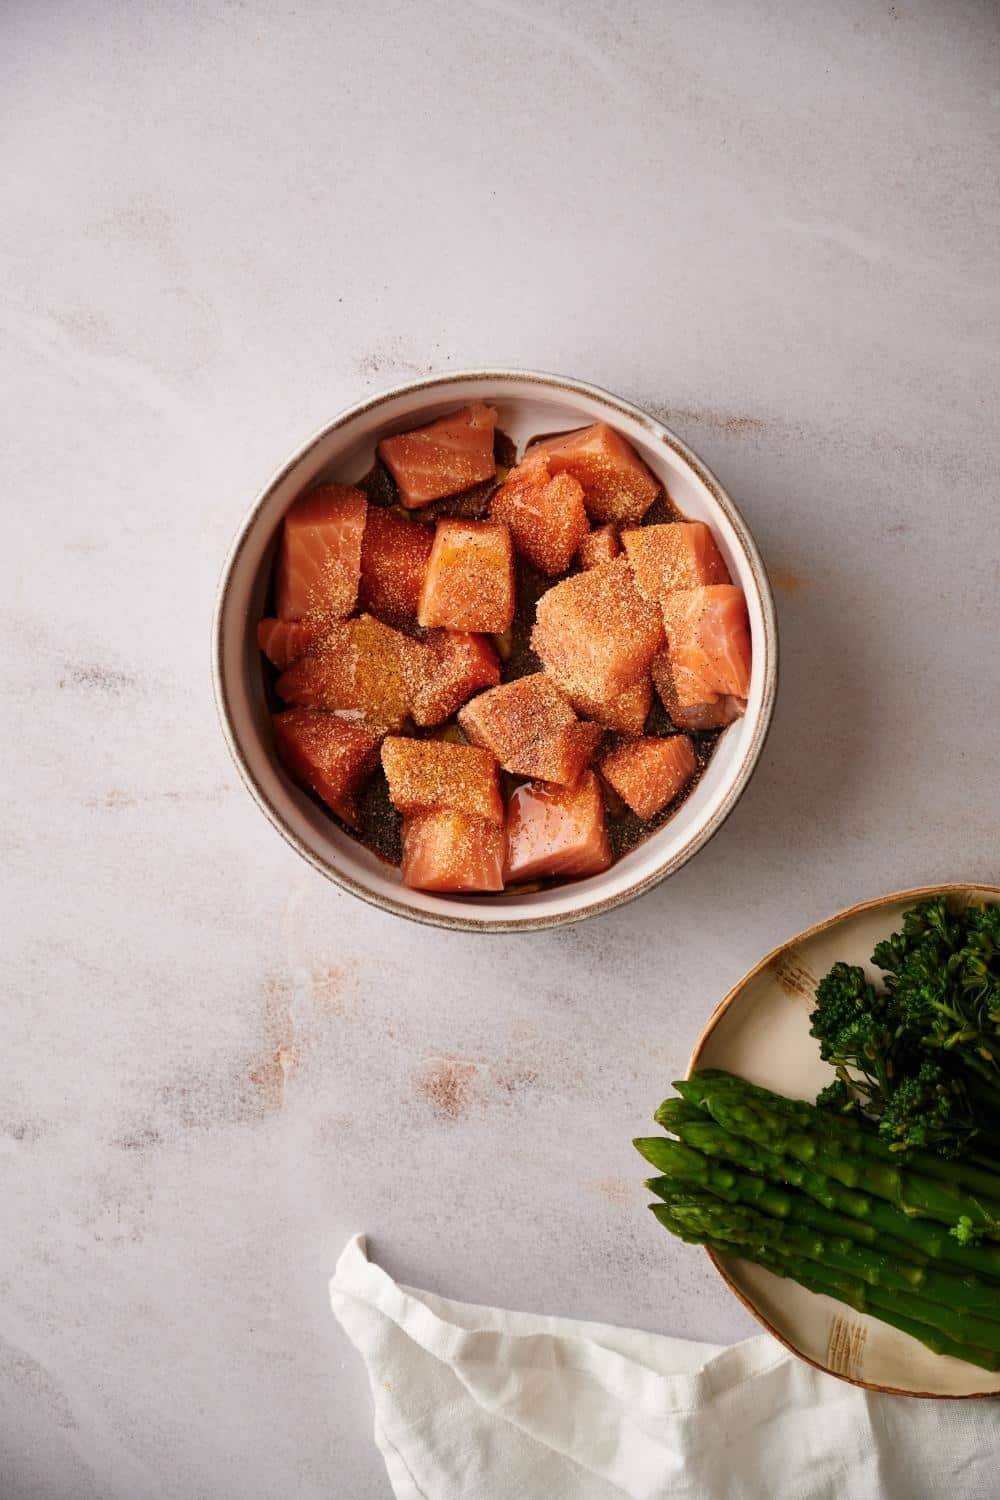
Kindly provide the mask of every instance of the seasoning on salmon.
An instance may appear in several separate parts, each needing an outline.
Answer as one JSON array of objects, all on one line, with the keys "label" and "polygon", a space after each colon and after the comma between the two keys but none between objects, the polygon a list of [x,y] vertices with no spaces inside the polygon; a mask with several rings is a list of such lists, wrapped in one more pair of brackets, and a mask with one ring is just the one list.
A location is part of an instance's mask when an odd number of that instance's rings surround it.
[{"label": "seasoning on salmon", "polygon": [[359,606],[385,622],[395,625],[413,623],[416,619],[420,596],[434,540],[434,529],[372,505],[362,539],[360,567]]},{"label": "seasoning on salmon", "polygon": [[591,760],[603,732],[598,725],[580,721],[547,675],[538,673],[498,686],[475,697],[458,713],[459,723],[471,742],[489,749],[507,772],[565,785],[574,783]]},{"label": "seasoning on salmon", "polygon": [[710,694],[703,703],[683,705],[679,701],[668,650],[658,652],[652,663],[652,680],[665,710],[677,728],[695,731],[704,731],[724,728],[742,716],[746,708],[746,700],[730,695]]},{"label": "seasoning on salmon", "polygon": [[459,745],[440,740],[419,740],[407,737],[389,737],[383,743],[381,757],[393,805],[405,815],[430,811],[451,811],[484,818],[499,824],[504,822],[504,808],[499,785],[496,757],[487,750],[468,745]]},{"label": "seasoning on salmon", "polygon": [[459,710],[473,694],[500,682],[501,670],[499,657],[489,638],[479,634],[441,629],[429,632],[421,644],[422,649],[416,661],[418,671],[412,682],[412,715],[417,726],[440,725]]},{"label": "seasoning on salmon", "polygon": [[647,673],[633,685],[611,700],[593,700],[576,696],[570,698],[571,705],[580,716],[591,720],[606,729],[625,734],[637,735],[642,733],[652,705],[653,691],[651,677]]},{"label": "seasoning on salmon", "polygon": [[580,543],[590,529],[584,502],[582,485],[568,473],[551,474],[548,460],[544,458],[515,468],[492,498],[491,518],[504,523],[509,527],[515,550],[540,571],[549,576],[556,576],[567,570]]},{"label": "seasoning on salmon", "polygon": [[729,574],[710,529],[704,523],[680,521],[628,529],[622,532],[621,540],[633,572],[638,590],[650,601],[659,602],[673,590],[730,582]]},{"label": "seasoning on salmon", "polygon": [[661,612],[638,593],[627,560],[622,557],[556,583],[538,601],[531,646],[566,693],[596,701],[608,701],[626,690],[647,672],[652,658],[663,642]]},{"label": "seasoning on salmon", "polygon": [[645,737],[623,741],[604,754],[600,761],[600,772],[626,804],[643,820],[651,819],[673,801],[687,785],[697,770],[697,761],[692,741],[685,734],[668,737]]},{"label": "seasoning on salmon", "polygon": [[577,560],[581,568],[585,569],[597,566],[605,562],[611,561],[622,553],[616,526],[608,524],[596,528],[583,537],[578,547]]},{"label": "seasoning on salmon", "polygon": [[704,703],[719,694],[745,699],[748,693],[751,658],[751,646],[746,601],[742,591],[733,585],[715,585],[687,590],[678,590],[666,596],[663,605],[669,663],[679,704],[685,706]]},{"label": "seasoning on salmon", "polygon": [[[258,646],[277,673],[264,669],[264,685],[289,707],[273,716],[275,753],[292,776],[319,797],[374,853],[401,864],[402,881],[416,889],[456,893],[499,892],[505,878],[525,890],[543,881],[586,877],[620,859],[649,831],[648,823],[680,797],[708,758],[716,732],[744,712],[751,666],[747,603],[729,579],[716,539],[702,522],[658,520],[672,509],[656,477],[625,437],[603,423],[535,442],[516,464],[512,440],[495,431],[496,410],[478,402],[377,444],[380,458],[359,488],[322,484],[294,501],[281,525],[273,570],[274,615],[256,622]],[[656,736],[655,689],[676,731],[702,732],[697,754],[684,734]],[[385,769],[359,799],[359,789],[380,763]]]},{"label": "seasoning on salmon", "polygon": [[449,519],[438,522],[418,609],[419,625],[490,634],[501,634],[512,625],[516,605],[514,557],[509,528],[497,522]]},{"label": "seasoning on salmon", "polygon": [[359,825],[355,795],[360,785],[375,768],[378,761],[378,737],[363,726],[333,715],[309,708],[295,708],[272,715],[274,742],[280,760],[295,780],[318,795],[346,823],[356,829]]},{"label": "seasoning on salmon", "polygon": [[293,664],[277,681],[274,689],[283,700],[294,705],[321,708],[361,722],[375,732],[397,732],[411,713],[414,681],[420,670],[421,643],[367,615],[332,625],[317,650]]},{"label": "seasoning on salmon", "polygon": [[534,443],[527,449],[526,461],[547,455],[552,473],[565,471],[573,475],[583,486],[587,511],[595,521],[637,524],[660,494],[660,485],[628,441],[604,422],[589,427]]},{"label": "seasoning on salmon", "polygon": [[267,618],[257,622],[257,642],[260,650],[279,671],[283,671],[294,662],[317,646],[330,627],[328,621],[296,621]]},{"label": "seasoning on salmon", "polygon": [[282,620],[334,620],[347,617],[356,606],[360,573],[361,545],[367,517],[367,499],[360,490],[338,485],[327,485],[311,490],[293,503],[284,518],[275,574],[275,613]]},{"label": "seasoning on salmon", "polygon": [[580,878],[599,873],[609,867],[612,858],[607,830],[605,810],[598,779],[592,772],[585,772],[573,787],[562,788],[531,781],[515,789],[508,803],[506,879],[509,883],[527,882],[548,877]]},{"label": "seasoning on salmon", "polygon": [[497,413],[493,407],[477,402],[425,426],[382,440],[378,445],[378,454],[394,478],[402,505],[407,508],[415,508],[435,500],[458,493],[495,475],[494,434]]},{"label": "seasoning on salmon", "polygon": [[503,867],[506,841],[503,827],[490,820],[454,811],[436,811],[411,815],[403,819],[401,877],[404,884],[413,889],[442,892],[497,892],[503,889]]}]

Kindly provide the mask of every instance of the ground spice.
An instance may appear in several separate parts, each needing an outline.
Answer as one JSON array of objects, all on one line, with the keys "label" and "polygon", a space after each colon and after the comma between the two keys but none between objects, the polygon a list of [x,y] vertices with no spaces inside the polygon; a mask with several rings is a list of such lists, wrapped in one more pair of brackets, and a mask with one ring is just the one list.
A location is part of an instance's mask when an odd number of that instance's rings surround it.
[{"label": "ground spice", "polygon": [[[356,487],[365,493],[370,506],[395,512],[409,524],[431,523],[441,516],[480,518],[488,516],[491,500],[503,479],[505,470],[514,466],[517,452],[512,441],[498,429],[493,440],[498,476],[472,487],[466,493],[433,502],[414,512],[401,509],[397,487],[387,467],[378,458]],[[721,730],[690,734],[696,757],[696,772],[678,797],[653,818],[643,820],[630,810],[605,781],[601,784],[608,815],[608,831],[614,859],[622,858],[665,823],[694,791],[713,753]],[[530,642],[538,599],[554,585],[524,558],[518,558],[516,608],[513,624],[501,642],[504,684],[540,672],[541,664]],[[381,860],[398,868],[402,855],[402,817],[390,799],[387,780],[380,765],[357,795],[360,830],[346,830]],[[643,526],[683,519],[664,490],[643,517]],[[669,735],[677,732],[656,695],[644,729],[647,735]],[[288,706],[274,691],[279,673],[262,657],[264,695],[267,708],[274,713]],[[422,739],[464,742],[461,729],[453,722],[414,732]],[[524,778],[501,773],[505,801]],[[274,615],[274,578],[269,581],[264,615]],[[542,889],[566,883],[555,878],[532,883],[527,889]],[[416,646],[425,633],[405,624],[403,631]],[[410,672],[434,672],[416,655],[410,665]],[[340,827],[345,827],[320,799],[312,798]],[[609,524],[587,534],[594,538],[616,529]],[[578,552],[576,568],[585,565]]]}]

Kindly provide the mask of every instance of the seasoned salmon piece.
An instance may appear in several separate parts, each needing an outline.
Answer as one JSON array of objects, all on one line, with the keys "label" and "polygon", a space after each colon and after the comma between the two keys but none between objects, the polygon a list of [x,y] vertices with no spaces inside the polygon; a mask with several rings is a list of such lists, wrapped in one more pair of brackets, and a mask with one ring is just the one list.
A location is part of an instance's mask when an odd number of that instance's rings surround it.
[{"label": "seasoned salmon piece", "polygon": [[496,758],[488,750],[439,740],[421,740],[405,737],[389,737],[383,743],[381,756],[392,802],[404,814],[451,810],[503,824],[504,808],[500,791]]},{"label": "seasoned salmon piece", "polygon": [[751,646],[746,601],[742,591],[735,586],[722,584],[671,592],[663,602],[663,615],[667,638],[668,657],[678,703],[683,707],[704,703],[719,694],[744,699],[748,693],[751,659]]},{"label": "seasoned salmon piece", "polygon": [[577,553],[577,560],[581,568],[587,569],[612,560],[621,554],[621,549],[617,529],[612,525],[606,524],[591,531],[582,538]]},{"label": "seasoned salmon piece", "polygon": [[526,882],[548,877],[583,877],[599,873],[609,867],[611,860],[604,805],[598,780],[592,772],[585,772],[574,786],[563,788],[532,781],[516,788],[508,804],[506,883]]},{"label": "seasoned salmon piece", "polygon": [[436,811],[404,817],[402,831],[402,882],[410,888],[446,892],[495,892],[503,889],[503,865],[505,849],[504,827],[490,820],[455,811]]},{"label": "seasoned salmon piece", "polygon": [[558,582],[538,600],[531,646],[565,692],[593,701],[607,701],[617,697],[647,673],[652,658],[663,642],[661,612],[638,593],[626,558],[619,558]]},{"label": "seasoned salmon piece", "polygon": [[275,574],[275,613],[282,620],[335,620],[349,616],[356,606],[359,580],[362,538],[366,523],[367,499],[359,489],[326,484],[303,495],[293,503],[284,518]]},{"label": "seasoned salmon piece", "polygon": [[681,705],[678,698],[668,651],[664,650],[655,657],[652,664],[652,679],[665,710],[676,727],[694,731],[702,731],[726,727],[744,714],[746,707],[746,700],[733,696],[712,693],[700,704]]},{"label": "seasoned salmon piece", "polygon": [[433,528],[373,506],[369,511],[362,541],[360,568],[359,606],[385,622],[395,625],[415,622],[421,592],[434,540]]},{"label": "seasoned salmon piece", "polygon": [[514,468],[491,500],[491,518],[508,525],[515,549],[540,571],[554,577],[567,570],[581,541],[589,530],[581,484],[568,473],[550,474],[548,461],[543,458]]},{"label": "seasoned salmon piece", "polygon": [[435,500],[458,493],[495,475],[494,432],[497,414],[494,408],[477,402],[425,426],[382,440],[378,445],[378,454],[393,475],[401,502],[405,508],[415,508]]},{"label": "seasoned salmon piece", "polygon": [[495,522],[448,519],[438,522],[418,609],[418,620],[421,626],[490,634],[503,634],[513,623],[516,602],[513,546],[508,526]]},{"label": "seasoned salmon piece", "polygon": [[591,759],[603,732],[598,725],[580,721],[547,675],[538,673],[504,684],[476,696],[458,713],[459,723],[472,743],[488,748],[508,772],[564,785],[574,784]]},{"label": "seasoned salmon piece", "polygon": [[365,724],[369,729],[381,733],[398,731],[412,711],[413,685],[420,672],[422,644],[367,615],[333,625],[313,653],[298,660],[275,683],[277,694],[288,703],[324,709]]},{"label": "seasoned salmon piece", "polygon": [[693,744],[686,735],[678,735],[665,738],[645,737],[623,741],[604,754],[600,761],[600,772],[626,804],[642,819],[649,820],[675,799],[693,777],[697,764]]},{"label": "seasoned salmon piece", "polygon": [[592,426],[532,444],[526,452],[525,460],[548,456],[552,473],[565,471],[573,475],[583,486],[587,511],[595,521],[637,524],[660,494],[660,485],[628,441],[607,424],[597,423]]},{"label": "seasoned salmon piece", "polygon": [[624,530],[621,539],[640,593],[652,602],[660,602],[670,591],[730,582],[729,575],[710,528],[702,522],[674,522]]},{"label": "seasoned salmon piece", "polygon": [[642,733],[652,705],[653,690],[651,678],[646,674],[630,688],[613,699],[603,701],[574,697],[570,698],[571,705],[580,716],[591,720],[606,729],[616,731],[623,734],[638,735]]},{"label": "seasoned salmon piece", "polygon": [[671,721],[679,728],[695,732],[725,728],[743,716],[746,710],[746,700],[729,695],[719,695],[714,703],[705,703],[679,708]]},{"label": "seasoned salmon piece", "polygon": [[295,708],[272,715],[274,742],[280,760],[295,780],[321,797],[344,822],[355,828],[359,827],[355,795],[360,785],[375,768],[378,761],[378,736],[359,724],[311,708]]},{"label": "seasoned salmon piece", "polygon": [[433,630],[426,635],[419,661],[419,675],[413,682],[412,715],[416,725],[425,726],[441,724],[459,710],[474,693],[500,683],[501,671],[499,657],[490,640],[482,635],[450,630]]},{"label": "seasoned salmon piece", "polygon": [[257,642],[261,651],[279,671],[283,671],[295,661],[318,645],[329,628],[329,621],[294,621],[269,618],[257,622]]}]

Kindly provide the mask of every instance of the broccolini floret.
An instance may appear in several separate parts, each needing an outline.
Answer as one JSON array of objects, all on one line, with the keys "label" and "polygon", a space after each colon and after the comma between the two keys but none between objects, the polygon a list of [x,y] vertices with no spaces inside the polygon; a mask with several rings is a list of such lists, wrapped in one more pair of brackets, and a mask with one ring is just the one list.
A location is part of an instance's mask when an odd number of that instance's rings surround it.
[{"label": "broccolini floret", "polygon": [[947,1071],[937,1062],[924,1060],[914,1073],[903,1076],[884,1100],[878,1127],[880,1135],[896,1149],[912,1147],[934,1150],[945,1156],[959,1154],[977,1132],[976,1122],[970,1110],[968,1097],[961,1077]]},{"label": "broccolini floret", "polygon": [[897,1150],[919,1147],[954,1156],[982,1149],[984,1139],[1000,1134],[1000,905],[972,906],[953,912],[942,895],[906,911],[901,929],[876,945],[871,962],[885,973],[884,984],[875,986],[860,967],[837,962],[818,985],[810,1032],[820,1043],[821,1057],[835,1066],[838,1081],[822,1092],[817,1102],[844,1113],[854,1106],[879,1122],[880,1134]]}]

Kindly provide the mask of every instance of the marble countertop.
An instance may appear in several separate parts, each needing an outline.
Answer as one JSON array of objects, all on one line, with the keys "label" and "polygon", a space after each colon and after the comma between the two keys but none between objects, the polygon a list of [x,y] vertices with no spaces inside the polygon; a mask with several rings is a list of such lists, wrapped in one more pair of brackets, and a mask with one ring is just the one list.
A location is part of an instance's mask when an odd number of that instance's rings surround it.
[{"label": "marble countertop", "polygon": [[[372,1440],[365,1372],[327,1310],[326,1279],[349,1233],[368,1231],[375,1255],[400,1279],[459,1297],[731,1342],[755,1327],[700,1257],[651,1224],[630,1138],[644,1127],[713,1005],[749,965],[778,941],[853,900],[936,879],[997,879],[998,544],[997,19],[987,3],[575,3],[222,3],[11,0],[0,19],[6,154],[0,234],[0,360],[9,593],[2,610],[8,728],[2,835],[8,959],[0,1108],[5,1207],[0,1264],[0,1493],[8,1500],[383,1500],[389,1489]],[[222,558],[252,496],[284,456],[346,404],[414,374],[491,362],[555,370],[595,381],[663,416],[716,469],[743,509],[773,573],[784,660],[775,726],[757,775],[725,830],[678,876],[638,903],[579,928],[501,940],[426,929],[389,918],[327,885],[274,834],[237,780],[216,724],[208,670],[210,614]]]}]

